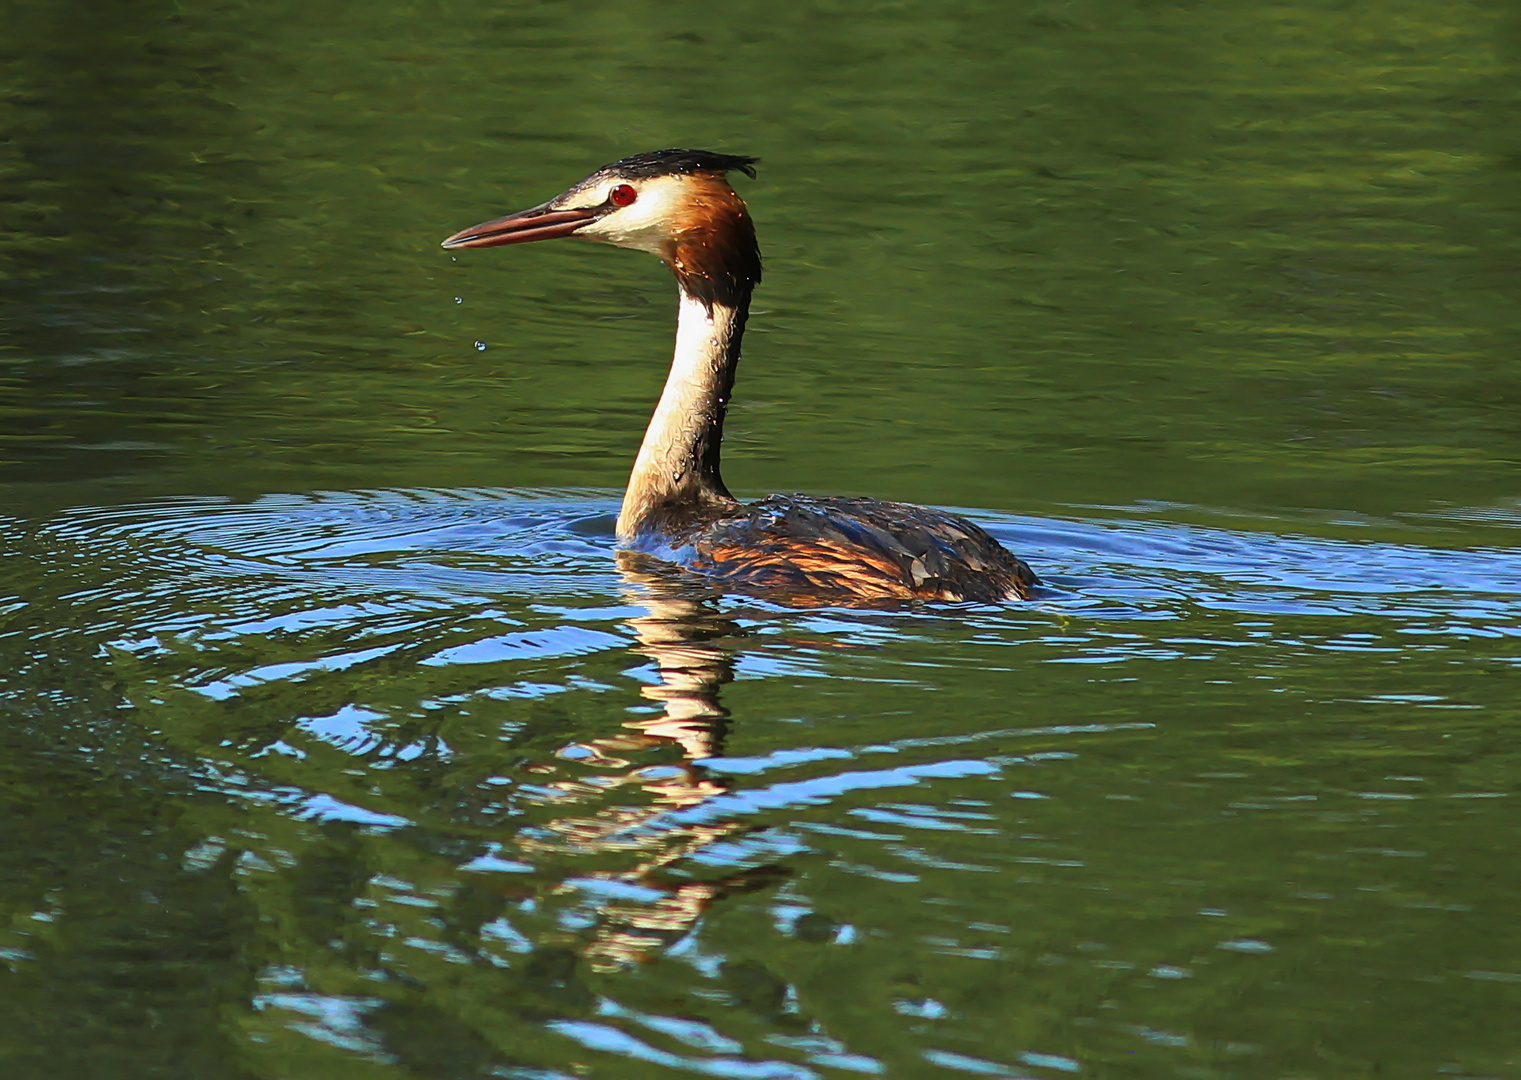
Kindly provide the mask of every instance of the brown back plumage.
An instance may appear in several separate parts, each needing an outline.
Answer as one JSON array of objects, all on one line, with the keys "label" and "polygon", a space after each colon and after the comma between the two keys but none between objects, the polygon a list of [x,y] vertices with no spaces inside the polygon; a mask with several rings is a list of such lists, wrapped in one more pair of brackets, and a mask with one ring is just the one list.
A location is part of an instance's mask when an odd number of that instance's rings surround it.
[{"label": "brown back plumage", "polygon": [[1038,579],[1032,571],[981,528],[964,519],[922,507],[870,499],[793,496],[772,496],[694,529],[686,539],[689,568],[706,576],[804,602],[840,597],[861,601],[912,599],[995,602],[1028,598]]}]

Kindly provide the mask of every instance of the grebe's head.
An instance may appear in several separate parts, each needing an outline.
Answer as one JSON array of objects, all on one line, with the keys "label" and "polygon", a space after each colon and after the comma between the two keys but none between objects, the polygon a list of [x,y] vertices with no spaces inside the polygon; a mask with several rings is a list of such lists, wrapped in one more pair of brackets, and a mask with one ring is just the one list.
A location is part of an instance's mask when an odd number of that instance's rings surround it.
[{"label": "grebe's head", "polygon": [[754,179],[756,158],[685,149],[667,149],[640,154],[609,164],[542,205],[464,229],[443,241],[445,249],[485,247],[575,236],[654,253],[670,266],[683,290],[710,306],[715,302],[734,304],[760,280],[761,266],[753,225],[743,202],[725,178],[728,171],[741,171]]}]

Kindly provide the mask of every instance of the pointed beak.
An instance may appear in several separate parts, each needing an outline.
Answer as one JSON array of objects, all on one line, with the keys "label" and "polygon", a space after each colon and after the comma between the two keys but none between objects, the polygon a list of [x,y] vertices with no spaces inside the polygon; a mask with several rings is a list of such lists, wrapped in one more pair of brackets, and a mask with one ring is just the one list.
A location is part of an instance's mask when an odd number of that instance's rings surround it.
[{"label": "pointed beak", "polygon": [[599,208],[553,209],[546,204],[534,208],[478,224],[462,230],[445,239],[441,244],[445,249],[476,248],[529,242],[568,236],[600,215]]}]

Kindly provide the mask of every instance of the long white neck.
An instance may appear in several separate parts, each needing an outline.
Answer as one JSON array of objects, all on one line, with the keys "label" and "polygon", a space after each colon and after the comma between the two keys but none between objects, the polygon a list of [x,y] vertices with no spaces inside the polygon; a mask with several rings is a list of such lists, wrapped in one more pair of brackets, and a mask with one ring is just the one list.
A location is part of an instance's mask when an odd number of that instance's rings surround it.
[{"label": "long white neck", "polygon": [[681,290],[674,357],[664,390],[648,426],[632,471],[617,523],[617,538],[626,543],[650,534],[659,535],[663,526],[679,526],[684,519],[737,504],[722,481],[719,465],[723,423],[734,380],[748,308],[748,295],[733,306],[718,302],[706,303]]}]

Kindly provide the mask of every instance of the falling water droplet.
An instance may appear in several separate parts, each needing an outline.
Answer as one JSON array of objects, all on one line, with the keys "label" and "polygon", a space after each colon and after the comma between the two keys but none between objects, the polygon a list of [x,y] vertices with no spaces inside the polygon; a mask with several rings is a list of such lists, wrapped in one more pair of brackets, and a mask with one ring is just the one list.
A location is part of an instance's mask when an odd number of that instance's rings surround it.
[{"label": "falling water droplet", "polygon": [[477,351],[484,351],[487,346],[483,341],[475,341],[475,347]]}]

